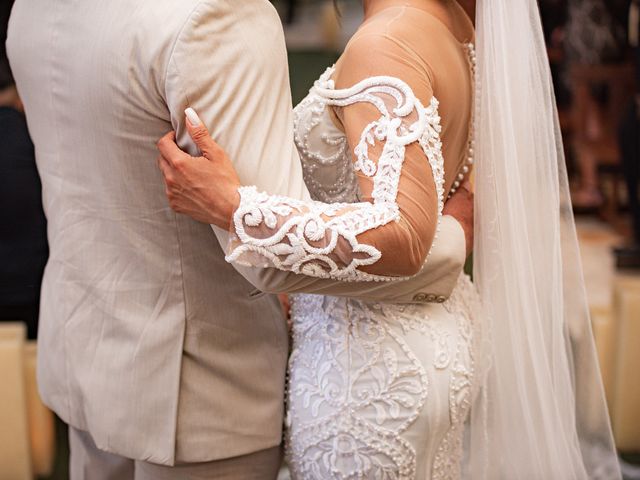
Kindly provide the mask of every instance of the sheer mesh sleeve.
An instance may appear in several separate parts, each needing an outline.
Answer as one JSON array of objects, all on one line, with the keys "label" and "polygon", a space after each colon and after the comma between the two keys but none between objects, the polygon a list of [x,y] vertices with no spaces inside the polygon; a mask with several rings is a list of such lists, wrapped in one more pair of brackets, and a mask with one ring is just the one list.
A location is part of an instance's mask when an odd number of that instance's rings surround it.
[{"label": "sheer mesh sleeve", "polygon": [[[353,159],[353,167],[358,176],[360,202],[351,204],[331,204],[316,202],[302,202],[257,191],[256,187],[243,187],[239,190],[241,201],[233,216],[232,241],[227,260],[258,266],[270,266],[311,276],[344,280],[393,280],[412,275],[421,269],[431,248],[443,206],[444,190],[444,170],[437,100],[433,96],[428,73],[407,58],[406,50],[384,36],[368,36],[360,39],[349,47],[335,71],[331,70],[317,82],[311,92],[326,107],[333,107],[345,133]],[[350,85],[346,89],[335,86]]]}]

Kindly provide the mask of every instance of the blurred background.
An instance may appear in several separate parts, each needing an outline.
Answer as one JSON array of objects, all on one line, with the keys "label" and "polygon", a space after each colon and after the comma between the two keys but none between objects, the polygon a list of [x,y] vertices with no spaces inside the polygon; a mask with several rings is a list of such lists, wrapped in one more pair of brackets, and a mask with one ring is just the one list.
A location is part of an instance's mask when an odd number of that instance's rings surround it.
[{"label": "blurred background", "polygon": [[[640,163],[640,0],[539,0],[554,81],[595,335],[614,432],[626,479],[640,479],[640,209],[638,190]],[[40,187],[31,144],[18,95],[14,87],[4,53],[4,41],[11,0],[0,0],[0,206],[0,409],[0,480],[18,478],[67,479],[68,450],[65,427],[38,401],[34,371],[39,285],[47,255],[46,222],[40,204]],[[282,18],[287,42],[294,105],[304,97],[312,84],[327,67],[333,64],[362,19],[360,0],[340,0],[340,15],[336,15],[332,0],[273,0]],[[3,475],[8,464],[25,474],[19,477]]]}]

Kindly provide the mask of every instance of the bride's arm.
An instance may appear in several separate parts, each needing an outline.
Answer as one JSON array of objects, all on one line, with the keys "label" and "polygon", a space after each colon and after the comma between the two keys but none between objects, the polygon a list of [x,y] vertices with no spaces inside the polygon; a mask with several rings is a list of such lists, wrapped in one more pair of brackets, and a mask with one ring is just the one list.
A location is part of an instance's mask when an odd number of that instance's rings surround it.
[{"label": "bride's arm", "polygon": [[[398,208],[395,221],[363,232],[358,238],[361,243],[374,245],[383,254],[378,262],[361,269],[380,275],[401,276],[415,274],[422,267],[432,247],[443,205],[444,191],[438,192],[443,186],[434,184],[434,176],[444,182],[444,173],[441,152],[437,104],[431,104],[433,96],[430,71],[422,68],[412,60],[413,55],[386,36],[369,34],[352,41],[342,57],[334,75],[335,87],[339,91],[353,90],[354,97],[332,99],[337,117],[346,135],[355,163],[361,200],[375,205],[382,204],[389,208]],[[353,89],[354,84],[366,86]],[[420,110],[426,115],[421,119]],[[384,138],[378,138],[381,132]]]},{"label": "bride's arm", "polygon": [[[385,37],[373,37],[350,49],[343,60],[344,68],[338,78],[363,78],[348,90],[335,91],[331,88],[319,88],[318,93],[331,104],[343,108],[344,127],[355,161],[362,197],[361,203],[340,205],[298,200],[290,197],[265,194],[255,187],[237,187],[239,182],[228,159],[218,161],[215,204],[198,219],[210,221],[223,228],[230,227],[235,237],[228,259],[232,261],[276,268],[318,277],[360,281],[372,279],[372,275],[389,278],[412,276],[420,270],[431,247],[442,206],[442,158],[440,150],[437,106],[434,102],[424,108],[420,99],[431,100],[431,91],[427,73],[418,72],[405,61],[394,61],[399,55],[385,55],[391,46]],[[366,55],[385,63],[379,75],[364,75],[370,69]]]}]

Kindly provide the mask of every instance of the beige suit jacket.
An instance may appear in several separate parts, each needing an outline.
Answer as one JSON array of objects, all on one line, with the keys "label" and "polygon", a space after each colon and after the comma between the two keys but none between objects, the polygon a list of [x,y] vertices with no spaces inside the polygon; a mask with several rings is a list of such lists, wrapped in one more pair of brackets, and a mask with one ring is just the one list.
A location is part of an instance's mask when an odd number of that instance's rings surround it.
[{"label": "beige suit jacket", "polygon": [[270,270],[236,269],[224,261],[220,243],[226,242],[226,234],[173,212],[168,205],[161,176],[156,165],[156,142],[165,132],[176,128],[181,146],[193,150],[184,129],[183,109],[193,106],[235,163],[242,181],[272,193],[308,198],[292,136],[292,116],[285,46],[279,19],[267,0],[17,0],[12,13],[7,46],[18,87],[24,103],[41,173],[51,252],[42,290],[38,377],[42,397],[68,424],[90,433],[100,449],[128,457],[163,464],[209,461],[248,453],[277,445],[281,439],[284,381],[288,347],[286,328],[276,298],[263,292],[309,292],[402,302],[443,300],[451,291],[464,262],[464,238],[460,225],[446,217],[428,268],[411,281],[400,284],[342,284]]}]

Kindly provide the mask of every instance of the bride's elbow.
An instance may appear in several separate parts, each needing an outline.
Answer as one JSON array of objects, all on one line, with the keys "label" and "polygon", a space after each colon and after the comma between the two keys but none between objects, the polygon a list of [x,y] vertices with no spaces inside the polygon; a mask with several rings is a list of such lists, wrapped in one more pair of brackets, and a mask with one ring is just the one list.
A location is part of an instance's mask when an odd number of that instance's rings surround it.
[{"label": "bride's elbow", "polygon": [[408,231],[402,243],[393,249],[397,252],[392,254],[396,257],[396,274],[400,276],[413,276],[419,273],[422,269],[427,259],[436,232],[431,232],[429,228],[422,231]]},{"label": "bride's elbow", "polygon": [[427,257],[423,257],[419,262],[416,262],[412,264],[406,275],[407,276],[414,276],[418,274],[422,269],[425,263]]},{"label": "bride's elbow", "polygon": [[428,253],[428,249],[421,245],[422,246],[416,246],[410,250],[412,250],[411,254],[407,256],[402,267],[403,271],[401,276],[413,276],[418,274],[422,269],[426,261]]}]

